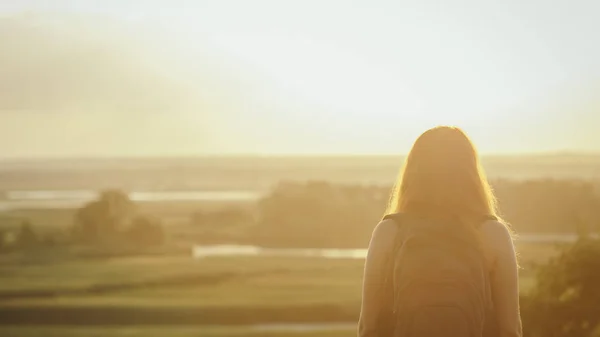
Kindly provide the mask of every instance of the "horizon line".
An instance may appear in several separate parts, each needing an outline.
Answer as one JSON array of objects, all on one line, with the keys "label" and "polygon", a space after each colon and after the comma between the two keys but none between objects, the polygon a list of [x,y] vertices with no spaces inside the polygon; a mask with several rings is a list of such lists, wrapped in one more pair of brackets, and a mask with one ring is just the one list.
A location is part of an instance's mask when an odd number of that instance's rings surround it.
[{"label": "horizon line", "polygon": [[[148,155],[101,155],[87,156],[83,155],[61,156],[33,156],[11,157],[0,157],[0,162],[55,161],[86,160],[149,160],[172,159],[216,159],[221,158],[225,159],[246,158],[335,158],[368,157],[405,157],[409,153],[206,153],[204,154],[186,154],[168,155],[164,154]],[[582,151],[558,150],[556,151],[520,152],[494,152],[480,153],[480,157],[544,157],[567,156],[572,157],[580,156],[589,157],[600,156],[600,151]]]}]

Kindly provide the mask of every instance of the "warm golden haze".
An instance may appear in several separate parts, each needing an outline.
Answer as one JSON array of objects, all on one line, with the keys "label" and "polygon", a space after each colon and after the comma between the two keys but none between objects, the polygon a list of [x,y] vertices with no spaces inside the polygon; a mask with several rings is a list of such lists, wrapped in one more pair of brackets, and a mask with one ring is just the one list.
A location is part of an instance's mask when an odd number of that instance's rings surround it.
[{"label": "warm golden haze", "polygon": [[[363,298],[361,292],[370,241],[384,214],[402,211],[434,213],[442,218],[459,217],[468,230],[482,228],[482,236],[474,237],[455,226],[443,226],[443,239],[464,235],[490,249],[473,252],[472,259],[490,262],[496,284],[511,284],[495,295],[504,311],[504,330],[515,332],[515,305],[520,304],[524,337],[600,337],[600,133],[600,46],[598,42],[600,1],[377,0],[282,1],[278,0],[0,0],[0,336],[18,337],[336,337],[356,335]],[[460,254],[455,262],[413,263],[413,267],[464,265]],[[428,290],[420,294],[435,300],[444,297]],[[420,247],[441,247],[453,240],[443,240]],[[377,237],[393,240],[395,233],[385,232]]]},{"label": "warm golden haze", "polygon": [[596,130],[599,123],[597,92],[600,72],[600,50],[592,43],[599,24],[592,14],[598,11],[596,2],[584,1],[573,7],[534,1],[523,7],[522,2],[441,4],[382,1],[375,5],[359,2],[329,1],[323,4],[268,1],[184,1],[175,6],[163,1],[103,1],[62,1],[44,2],[31,0],[0,3],[0,30],[2,89],[0,96],[0,145],[0,157],[190,156],[212,154],[404,154],[421,131],[439,124],[454,124],[465,128],[484,153],[530,153],[564,151],[599,151]]}]

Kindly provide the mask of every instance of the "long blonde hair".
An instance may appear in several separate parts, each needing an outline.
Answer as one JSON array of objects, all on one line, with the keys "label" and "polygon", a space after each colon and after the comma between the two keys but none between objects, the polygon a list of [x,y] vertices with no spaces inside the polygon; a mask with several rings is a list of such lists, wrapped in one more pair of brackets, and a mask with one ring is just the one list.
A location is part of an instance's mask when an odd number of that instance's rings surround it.
[{"label": "long blonde hair", "polygon": [[391,195],[386,214],[399,213],[410,213],[440,218],[450,218],[459,220],[463,224],[479,225],[485,217],[492,216],[498,218],[496,200],[481,165],[476,148],[465,132],[459,128],[447,126],[439,126],[426,131],[416,140],[401,170]]}]

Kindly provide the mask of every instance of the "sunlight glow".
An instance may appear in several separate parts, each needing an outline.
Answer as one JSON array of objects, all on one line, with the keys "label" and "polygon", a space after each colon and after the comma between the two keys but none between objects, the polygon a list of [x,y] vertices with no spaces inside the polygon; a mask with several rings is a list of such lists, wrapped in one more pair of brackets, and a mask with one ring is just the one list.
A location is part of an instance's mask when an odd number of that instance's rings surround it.
[{"label": "sunlight glow", "polygon": [[394,73],[394,70],[362,59],[351,51],[345,50],[309,39],[293,39],[283,36],[232,36],[221,38],[221,45],[258,70],[272,86],[291,94],[299,99],[315,103],[324,108],[345,112],[359,112],[371,114],[377,111],[383,112],[402,111],[409,113],[418,113],[420,109],[419,97],[403,83],[401,77]]},{"label": "sunlight glow", "polygon": [[[319,3],[260,0],[235,2],[235,10],[226,2],[185,1],[174,7],[157,0],[141,3],[130,1],[58,1],[50,3],[33,0],[1,5],[4,53],[1,71],[10,91],[0,98],[0,142],[4,156],[149,155],[264,153],[405,153],[416,136],[427,128],[442,124],[461,126],[477,141],[482,152],[531,152],[558,149],[594,149],[599,115],[592,112],[597,103],[595,86],[600,75],[600,48],[589,43],[596,21],[594,8],[579,12],[568,25],[556,25],[570,8],[557,7],[540,12],[537,5],[527,9],[515,1],[462,7],[438,3],[385,1],[378,5],[333,0]],[[15,147],[11,140],[18,134],[23,140]],[[102,138],[111,126],[111,139]],[[568,91],[582,92],[570,99]]]}]

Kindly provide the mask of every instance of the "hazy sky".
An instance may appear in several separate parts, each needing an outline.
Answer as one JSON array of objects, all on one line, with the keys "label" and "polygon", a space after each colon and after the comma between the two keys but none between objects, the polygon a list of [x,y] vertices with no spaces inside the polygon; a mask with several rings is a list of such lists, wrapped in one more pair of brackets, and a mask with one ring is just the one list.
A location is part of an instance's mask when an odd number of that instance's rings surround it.
[{"label": "hazy sky", "polygon": [[600,38],[600,1],[430,1],[257,1],[126,1],[30,1],[0,1],[0,47],[2,51],[0,70],[0,157],[131,155],[180,155],[222,153],[405,153],[418,133],[435,124],[461,125],[471,134],[482,152],[600,151]]}]

